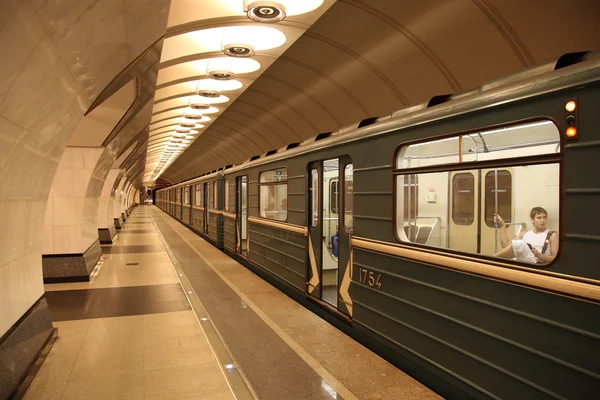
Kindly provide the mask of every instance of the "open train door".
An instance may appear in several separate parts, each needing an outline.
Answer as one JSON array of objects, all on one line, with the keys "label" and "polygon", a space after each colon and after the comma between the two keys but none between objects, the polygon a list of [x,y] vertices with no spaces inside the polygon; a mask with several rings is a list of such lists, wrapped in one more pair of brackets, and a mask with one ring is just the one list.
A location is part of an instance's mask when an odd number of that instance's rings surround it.
[{"label": "open train door", "polygon": [[339,231],[338,270],[337,279],[338,277],[338,310],[351,317],[352,315],[352,301],[350,297],[349,290],[352,274],[352,253],[350,245],[353,232],[353,165],[350,157],[344,156],[339,159],[340,182],[339,198],[340,196]]},{"label": "open train door", "polygon": [[308,183],[309,192],[308,223],[309,230],[308,241],[308,259],[307,284],[307,294],[321,300],[322,290],[322,263],[323,251],[322,246],[323,224],[322,215],[323,205],[322,186],[323,164],[320,160],[309,164],[308,169],[309,182]]}]

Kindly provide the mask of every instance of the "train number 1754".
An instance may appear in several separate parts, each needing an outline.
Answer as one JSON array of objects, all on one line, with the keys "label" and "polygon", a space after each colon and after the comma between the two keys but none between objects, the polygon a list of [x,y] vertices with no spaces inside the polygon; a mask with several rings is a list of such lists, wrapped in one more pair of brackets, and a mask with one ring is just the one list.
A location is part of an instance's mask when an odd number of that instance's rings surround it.
[{"label": "train number 1754", "polygon": [[366,285],[380,289],[382,285],[381,280],[381,274],[370,271],[366,269],[360,268],[359,271],[360,272],[359,277],[359,282]]}]

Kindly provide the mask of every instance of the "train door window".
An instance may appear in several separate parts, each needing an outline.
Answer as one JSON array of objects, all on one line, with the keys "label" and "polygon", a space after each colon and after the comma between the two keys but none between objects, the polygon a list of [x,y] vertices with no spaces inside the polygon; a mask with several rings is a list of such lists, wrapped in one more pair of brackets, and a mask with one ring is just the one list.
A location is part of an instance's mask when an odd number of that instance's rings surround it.
[{"label": "train door window", "polygon": [[311,203],[312,209],[311,216],[312,214],[312,227],[317,227],[319,220],[319,173],[317,169],[313,168],[311,171],[311,178],[312,184],[311,182],[312,199]]},{"label": "train door window", "polygon": [[195,203],[193,203],[197,206],[202,206],[203,202],[202,189],[202,184],[198,184],[196,185],[195,186]]},{"label": "train door window", "polygon": [[500,215],[506,223],[512,222],[512,176],[510,172],[506,170],[488,171],[485,176],[485,200],[484,214],[485,222],[488,227],[494,227],[494,214]]},{"label": "train door window", "polygon": [[353,164],[347,164],[344,170],[344,228],[346,233],[351,233],[353,228]]},{"label": "train door window", "polygon": [[460,225],[469,225],[473,224],[475,217],[475,179],[472,173],[458,173],[453,176],[452,188],[453,192],[452,211],[452,219],[455,224]]},{"label": "train door window", "polygon": [[404,189],[404,199],[407,199],[404,202],[404,213],[403,211],[405,221],[414,221],[417,215],[418,209],[418,175],[408,175],[404,181],[403,187]]},{"label": "train door window", "polygon": [[330,194],[331,194],[329,199],[330,201],[330,212],[334,214],[338,214],[339,210],[338,204],[339,194],[339,178],[335,178],[330,180]]},{"label": "train door window", "polygon": [[214,181],[212,184],[212,189],[211,193],[212,201],[212,207],[213,209],[217,209],[218,207],[218,199],[217,192],[218,194],[217,187],[217,181]]},{"label": "train door window", "polygon": [[[340,237],[343,222],[340,221],[341,215],[337,206],[340,202],[339,199],[340,161],[337,157],[336,159],[323,160],[322,186],[323,192],[322,239],[320,246],[323,253],[321,269],[321,275],[322,299],[332,305],[337,307],[339,285],[338,284]],[[330,205],[328,208],[326,204]]]},{"label": "train door window", "polygon": [[[499,227],[494,221],[494,214],[499,214],[508,226],[508,242],[521,232],[533,229],[530,213],[533,207],[540,206],[547,210],[549,218],[546,227],[551,230],[558,231],[559,212],[559,185],[560,181],[559,164],[561,157],[560,132],[553,122],[545,120],[508,125],[504,127],[485,129],[466,134],[399,146],[394,173],[396,189],[395,210],[396,234],[400,240],[488,256],[506,257],[501,251],[507,246]],[[412,181],[419,183],[415,190],[419,195],[413,198]],[[412,205],[415,201],[417,205],[413,215]]]},{"label": "train door window", "polygon": [[260,217],[282,221],[287,221],[287,168],[280,168],[261,172],[259,178],[260,194],[259,203]]},{"label": "train door window", "polygon": [[229,211],[229,183],[227,179],[226,179],[222,182],[224,182],[224,209],[225,211]]},{"label": "train door window", "polygon": [[184,203],[185,205],[189,205],[189,196],[190,190],[189,186],[186,186],[184,189]]}]

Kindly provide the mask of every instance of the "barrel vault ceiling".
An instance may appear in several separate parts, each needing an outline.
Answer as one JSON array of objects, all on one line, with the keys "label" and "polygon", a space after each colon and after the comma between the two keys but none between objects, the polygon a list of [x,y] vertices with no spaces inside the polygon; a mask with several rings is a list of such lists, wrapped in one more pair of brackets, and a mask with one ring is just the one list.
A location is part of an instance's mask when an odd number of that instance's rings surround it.
[{"label": "barrel vault ceiling", "polygon": [[[539,0],[428,0],[413,1],[393,0],[327,0],[314,11],[297,15],[289,15],[282,21],[274,23],[251,22],[242,11],[244,0],[225,0],[221,2],[181,0],[172,2],[161,60],[149,134],[144,183],[149,184],[159,178],[175,183],[230,164],[238,164],[256,155],[313,137],[318,134],[358,124],[362,119],[388,115],[397,110],[426,101],[434,95],[457,93],[475,88],[487,81],[556,59],[564,53],[600,49],[600,26],[597,22],[600,4],[597,0],[577,0],[570,2]],[[259,61],[258,70],[236,76],[243,88],[221,94],[228,97],[229,102],[211,105],[217,109],[203,127],[196,125],[186,137],[178,136],[186,143],[173,143],[173,135],[187,107],[198,99],[195,95],[199,80],[206,79],[206,67],[201,60],[226,57],[220,49],[202,48],[199,33],[215,27],[256,26],[277,29],[285,34],[287,41],[276,49],[256,49],[253,57],[235,59]],[[212,61],[215,70],[233,69]]]}]

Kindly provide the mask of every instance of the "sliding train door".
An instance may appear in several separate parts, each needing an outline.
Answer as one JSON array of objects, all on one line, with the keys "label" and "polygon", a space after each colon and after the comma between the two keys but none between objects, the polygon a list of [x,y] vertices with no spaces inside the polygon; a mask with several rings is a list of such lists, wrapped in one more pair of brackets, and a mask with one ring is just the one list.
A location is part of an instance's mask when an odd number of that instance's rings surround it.
[{"label": "sliding train door", "polygon": [[248,250],[248,177],[246,176],[236,177],[236,251],[242,255],[247,256]]},{"label": "sliding train door", "polygon": [[[499,230],[496,226],[494,220],[494,214],[499,214],[507,225],[513,225],[513,206],[512,178],[513,168],[504,168],[500,169],[485,169],[481,170],[481,183],[480,188],[481,206],[481,221],[480,254],[489,255],[493,255],[502,249],[499,238]],[[508,229],[510,238],[515,229]]]},{"label": "sliding train door", "polygon": [[202,232],[208,236],[210,223],[209,219],[210,193],[210,183],[206,182],[208,183],[204,183],[204,195],[203,208],[204,206],[203,215],[203,221]]},{"label": "sliding train door", "polygon": [[350,237],[352,233],[352,191],[353,173],[352,164],[348,156],[326,160],[313,162],[308,165],[309,198],[308,211],[309,240],[308,247],[309,257],[308,280],[307,291],[309,295],[325,302],[336,308],[347,315],[351,315],[351,303],[348,292],[350,281]]},{"label": "sliding train door", "polygon": [[487,255],[493,255],[500,250],[499,229],[495,228],[494,215],[499,214],[507,224],[512,224],[513,204],[512,175],[512,168],[503,168],[501,169],[487,169],[452,172],[449,177],[450,196],[449,209],[448,238],[449,248],[456,250]]},{"label": "sliding train door", "polygon": [[478,196],[479,178],[479,172],[476,170],[470,170],[449,173],[449,196],[450,200],[448,214],[449,214],[448,225],[448,247],[455,250],[473,253],[479,252],[478,228],[479,218]]},{"label": "sliding train door", "polygon": [[308,168],[309,184],[308,196],[309,203],[308,207],[309,213],[308,224],[309,228],[308,243],[308,257],[309,261],[307,290],[308,294],[320,300],[322,293],[322,271],[323,223],[321,211],[323,207],[322,184],[321,178],[323,175],[323,166],[321,161],[310,163]]}]

